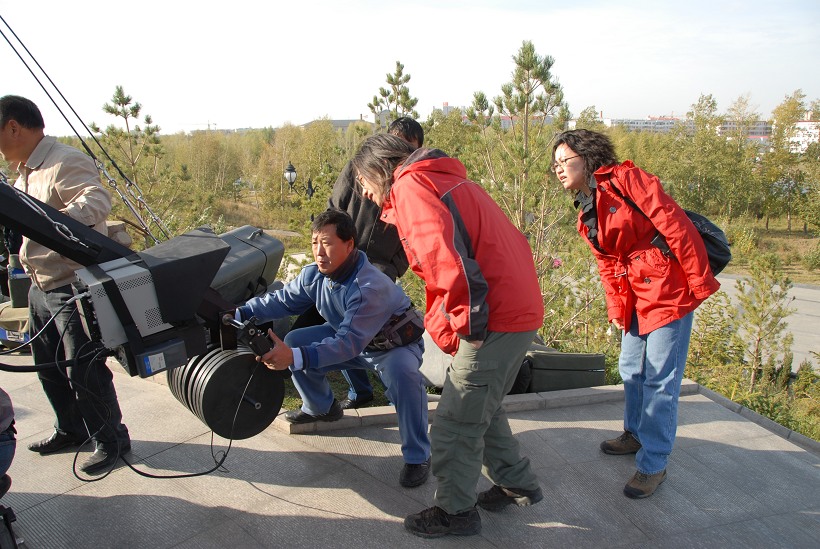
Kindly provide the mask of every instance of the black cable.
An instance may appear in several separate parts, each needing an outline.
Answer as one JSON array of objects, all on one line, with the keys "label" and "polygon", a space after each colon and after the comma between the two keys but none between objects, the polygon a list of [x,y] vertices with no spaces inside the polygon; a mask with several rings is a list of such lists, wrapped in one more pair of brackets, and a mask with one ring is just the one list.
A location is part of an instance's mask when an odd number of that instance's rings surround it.
[{"label": "black cable", "polygon": [[[233,438],[233,434],[241,405],[252,380],[260,363],[258,361],[252,371],[240,397],[235,411],[228,440],[228,447],[223,452],[220,458],[216,458],[218,454],[214,453],[214,432],[211,430],[211,440],[210,445],[212,457],[215,463],[214,467],[205,471],[193,473],[187,473],[175,475],[157,475],[145,472],[138,469],[121,455],[119,457],[132,471],[141,476],[154,479],[171,479],[188,478],[207,475],[221,468],[227,458],[232,446]],[[99,479],[88,480],[77,477],[86,482],[101,480]],[[112,464],[112,469],[107,472],[105,477],[114,469]]]},{"label": "black cable", "polygon": [[[32,366],[20,366],[0,363],[0,371],[5,371],[15,373],[27,373],[44,371],[54,368],[67,367],[80,360],[85,360],[87,357],[97,353],[97,350],[87,355],[81,355],[71,360],[58,361],[55,355],[55,362],[36,364]],[[81,296],[75,296],[65,302],[49,319],[37,333],[30,337],[28,341],[12,349],[0,351],[0,355],[8,355],[25,347],[30,346],[32,342],[41,337],[50,324],[54,323],[57,316],[61,312],[69,305],[75,302]]]},{"label": "black cable", "polygon": [[55,321],[57,315],[66,307],[70,304],[68,300],[58,310],[34,336],[30,336],[29,341],[26,342],[12,349],[8,349],[3,351],[0,351],[0,355],[6,355],[28,346],[30,346],[32,341],[40,337],[45,330],[51,323]]}]

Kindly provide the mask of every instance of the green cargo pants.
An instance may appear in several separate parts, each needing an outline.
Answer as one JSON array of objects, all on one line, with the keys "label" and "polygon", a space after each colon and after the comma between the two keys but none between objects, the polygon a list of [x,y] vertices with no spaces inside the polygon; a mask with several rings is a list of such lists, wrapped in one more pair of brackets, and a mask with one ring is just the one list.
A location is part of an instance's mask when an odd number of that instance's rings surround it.
[{"label": "green cargo pants", "polygon": [[431,430],[432,456],[432,471],[439,481],[434,504],[451,514],[460,513],[476,505],[476,486],[481,472],[496,485],[514,489],[536,490],[539,486],[537,478],[531,470],[529,460],[520,456],[519,445],[512,434],[506,415],[501,406],[504,397],[513,385],[523,359],[535,335],[535,331],[517,333],[491,332],[480,349],[476,350],[463,340],[448,371]]}]

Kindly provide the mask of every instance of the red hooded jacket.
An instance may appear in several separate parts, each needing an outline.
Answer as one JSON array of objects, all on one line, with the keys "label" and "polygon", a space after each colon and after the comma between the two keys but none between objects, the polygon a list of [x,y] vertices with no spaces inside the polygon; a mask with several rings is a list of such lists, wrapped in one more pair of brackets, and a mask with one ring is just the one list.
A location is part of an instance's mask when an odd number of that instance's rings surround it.
[{"label": "red hooded jacket", "polygon": [[394,182],[383,207],[382,220],[396,225],[412,270],[425,281],[427,306],[425,327],[442,351],[453,354],[458,350],[459,338],[471,341],[483,341],[489,332],[521,332],[539,329],[543,323],[543,302],[529,243],[482,187],[466,178],[466,170],[462,163],[437,150],[419,149],[394,171]]},{"label": "red hooded jacket", "polygon": [[[702,238],[681,207],[665,193],[658,178],[638,168],[629,160],[621,164],[602,167],[594,173],[596,182],[595,205],[597,213],[599,250],[588,240],[589,227],[582,223],[579,211],[578,230],[588,242],[596,258],[605,292],[609,319],[621,319],[626,330],[630,329],[633,312],[637,312],[639,333],[643,335],[682,317],[697,308],[700,303],[719,289],[720,285],[712,273]],[[663,235],[674,256],[669,258],[650,242],[659,231]],[[622,198],[617,191],[630,199],[646,216],[637,211]]]}]

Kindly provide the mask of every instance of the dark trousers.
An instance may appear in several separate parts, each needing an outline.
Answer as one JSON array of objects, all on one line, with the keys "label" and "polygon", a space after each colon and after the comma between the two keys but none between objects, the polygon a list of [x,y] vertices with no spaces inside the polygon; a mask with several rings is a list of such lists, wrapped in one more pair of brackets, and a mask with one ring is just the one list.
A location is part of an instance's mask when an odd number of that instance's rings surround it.
[{"label": "dark trousers", "polygon": [[[56,415],[55,426],[57,431],[84,439],[90,435],[97,441],[104,444],[115,443],[117,439],[128,440],[129,436],[126,426],[122,424],[122,415],[113,382],[113,374],[106,365],[104,357],[94,355],[95,351],[103,350],[99,344],[90,342],[83,328],[78,311],[74,303],[60,309],[73,294],[69,285],[44,292],[32,284],[29,293],[31,348],[35,364],[42,364],[81,358],[69,367],[53,367],[38,373],[44,391]],[[33,336],[45,327],[43,332],[38,338]],[[55,321],[46,326],[53,315]]]}]

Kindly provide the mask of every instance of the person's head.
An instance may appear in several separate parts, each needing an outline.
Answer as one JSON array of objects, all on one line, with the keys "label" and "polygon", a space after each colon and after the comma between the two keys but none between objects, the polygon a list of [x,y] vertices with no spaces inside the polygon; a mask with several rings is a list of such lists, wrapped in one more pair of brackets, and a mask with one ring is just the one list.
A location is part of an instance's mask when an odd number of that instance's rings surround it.
[{"label": "person's head", "polygon": [[584,129],[563,132],[556,136],[553,148],[553,158],[552,169],[556,174],[565,189],[576,191],[587,189],[589,180],[593,173],[601,167],[618,163],[613,144],[607,136],[599,133]]},{"label": "person's head", "polygon": [[23,97],[12,95],[0,96],[0,153],[7,162],[25,162],[44,135],[44,120],[37,106],[31,101]]},{"label": "person's head", "polygon": [[397,166],[406,160],[415,150],[414,146],[403,139],[390,134],[377,134],[366,139],[357,153],[352,160],[352,164],[358,184],[362,186],[362,195],[381,206],[388,194],[393,182],[393,172]]},{"label": "person's head", "polygon": [[315,217],[312,226],[312,251],[319,270],[322,274],[329,275],[341,266],[356,247],[356,230],[353,220],[347,212],[335,209],[328,209]]},{"label": "person's head", "polygon": [[423,145],[424,139],[424,134],[423,129],[417,121],[408,117],[400,117],[393,121],[389,126],[386,133],[397,136],[412,144],[415,148],[419,148]]}]

